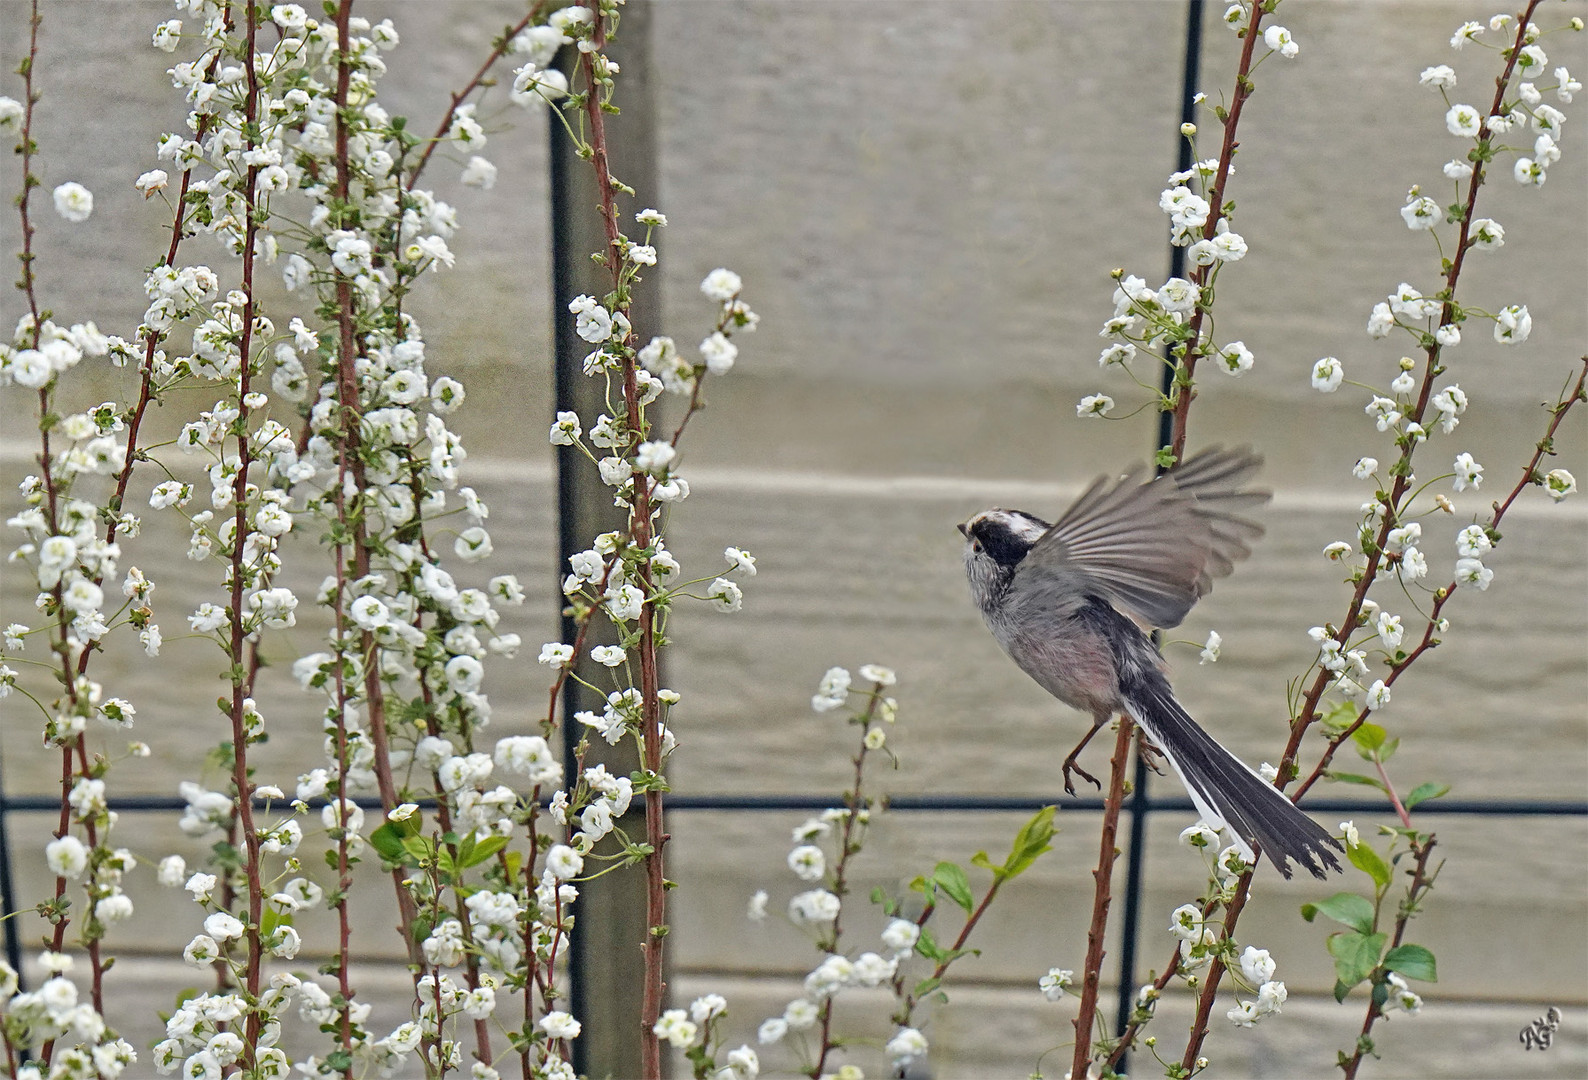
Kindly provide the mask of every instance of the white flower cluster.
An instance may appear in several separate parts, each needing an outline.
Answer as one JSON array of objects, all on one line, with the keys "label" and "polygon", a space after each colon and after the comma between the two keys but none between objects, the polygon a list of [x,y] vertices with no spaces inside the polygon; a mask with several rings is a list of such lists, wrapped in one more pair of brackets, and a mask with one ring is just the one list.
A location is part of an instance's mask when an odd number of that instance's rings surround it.
[{"label": "white flower cluster", "polygon": [[[872,802],[856,787],[849,797],[852,806],[830,808],[802,822],[791,831],[792,846],[786,860],[789,871],[807,888],[792,895],[787,904],[788,921],[811,936],[822,958],[805,976],[802,995],[788,1003],[781,1015],[768,1018],[758,1028],[758,1041],[765,1046],[780,1042],[791,1033],[810,1030],[830,1016],[835,997],[848,989],[888,987],[897,993],[901,985],[899,967],[913,955],[921,934],[921,923],[892,916],[880,933],[880,949],[859,951],[842,950],[836,928],[843,906],[844,861],[863,847],[865,832],[873,818]],[[863,722],[858,768],[863,769],[866,752],[885,746],[884,726],[896,719],[897,703],[881,692],[897,682],[895,671],[868,663],[858,669],[861,678],[872,685],[867,692],[871,708],[855,722]],[[825,672],[811,705],[820,714],[846,705],[854,678],[847,669],[835,667]],[[884,1048],[897,1068],[927,1053],[927,1042],[917,1029],[901,1026]],[[765,918],[768,894],[759,890],[750,902],[749,915],[755,922]]]},{"label": "white flower cluster", "polygon": [[[1219,213],[1211,236],[1207,235],[1207,224],[1216,211],[1209,201],[1220,168],[1218,158],[1197,160],[1189,169],[1171,174],[1159,198],[1159,208],[1170,218],[1170,243],[1187,249],[1187,259],[1196,269],[1194,281],[1174,276],[1154,290],[1140,276],[1117,274],[1113,316],[1105,322],[1100,335],[1111,342],[1099,356],[1100,367],[1128,366],[1141,348],[1150,351],[1165,347],[1209,356],[1225,372],[1237,378],[1253,368],[1255,356],[1240,340],[1219,347],[1208,340],[1189,342],[1189,322],[1223,264],[1239,261],[1249,252],[1248,244],[1240,234],[1231,231],[1228,215]],[[1106,394],[1088,395],[1077,404],[1078,418],[1103,418],[1112,410],[1116,402]],[[1293,57],[1298,48],[1283,27],[1270,28],[1266,38],[1271,49]],[[1240,4],[1229,9],[1244,25],[1248,10]],[[1194,138],[1197,126],[1187,123],[1181,130],[1188,138]],[[1234,175],[1232,165],[1225,176]]]},{"label": "white flower cluster", "polygon": [[[1241,988],[1256,996],[1251,1000],[1238,1000],[1226,1015],[1237,1027],[1251,1027],[1265,1017],[1279,1012],[1287,997],[1285,983],[1274,980],[1275,964],[1268,951],[1248,946],[1240,956],[1238,965],[1230,968]],[[1180,939],[1180,958],[1177,974],[1192,985],[1196,984],[1200,971],[1213,961],[1216,949],[1224,948],[1217,932],[1206,923],[1202,908],[1187,903],[1171,912],[1169,932]],[[1222,896],[1232,895],[1228,889],[1246,868],[1236,848],[1229,846],[1220,851],[1214,863],[1214,873]],[[1200,822],[1181,833],[1181,842],[1205,852],[1216,851],[1220,835],[1204,823]],[[1156,994],[1144,994],[1138,999],[1142,1007],[1150,1007],[1156,1000]]]},{"label": "white flower cluster", "polygon": [[694,1000],[687,1009],[666,1009],[652,1027],[659,1040],[679,1050],[690,1052],[692,1059],[703,1058],[712,1063],[708,1074],[714,1080],[755,1080],[761,1068],[758,1053],[747,1044],[728,1051],[721,1041],[721,1028],[727,1015],[727,1002],[720,994],[706,994]]},{"label": "white flower cluster", "polygon": [[[60,952],[44,951],[38,957],[46,978],[36,990],[20,993],[18,972],[8,963],[0,960],[0,1016],[6,1025],[8,1046],[36,1048],[55,1042],[50,1077],[99,1077],[111,1080],[121,1077],[138,1058],[135,1049],[121,1037],[108,1040],[105,1021],[89,1002],[80,1000],[78,986],[65,975],[75,966],[71,956]],[[16,1074],[20,1077],[30,1070],[37,1080],[44,1076],[35,1067],[27,1066]]]},{"label": "white flower cluster", "polygon": [[[1334,676],[1328,689],[1375,710],[1381,710],[1388,705],[1391,695],[1389,685],[1382,679],[1370,680],[1372,671],[1368,661],[1369,654],[1366,649],[1342,647],[1326,627],[1316,626],[1309,630],[1309,636],[1319,648],[1318,664]],[[1382,617],[1366,636],[1355,644],[1365,644],[1378,637],[1387,657],[1394,658],[1403,633],[1399,617],[1381,612],[1374,603],[1371,610]],[[1409,574],[1426,575],[1426,560],[1415,547],[1408,546],[1402,552],[1397,568],[1405,580]]]},{"label": "white flower cluster", "polygon": [[[1566,116],[1562,111],[1544,101],[1544,94],[1551,91],[1560,104],[1570,104],[1582,86],[1564,66],[1553,69],[1553,84],[1538,85],[1548,71],[1548,58],[1538,42],[1539,30],[1534,23],[1522,28],[1523,45],[1516,52],[1514,73],[1519,78],[1514,99],[1505,103],[1499,113],[1486,117],[1475,107],[1450,101],[1449,91],[1457,85],[1457,74],[1449,65],[1438,65],[1422,71],[1420,84],[1439,90],[1447,102],[1446,127],[1452,135],[1478,140],[1480,146],[1494,136],[1531,131],[1535,133],[1532,157],[1518,153],[1512,169],[1517,183],[1538,187],[1546,181],[1548,167],[1561,158],[1559,139]],[[1475,152],[1450,162],[1443,168],[1446,176],[1459,180],[1471,175],[1474,161],[1484,160]],[[1452,36],[1450,45],[1457,50],[1483,33],[1485,27],[1477,22],[1466,22]],[[1503,230],[1488,237],[1480,236],[1479,222],[1472,222],[1469,243],[1480,248],[1496,247],[1503,243]],[[1496,16],[1487,27],[1497,33],[1512,34],[1510,16]],[[1414,222],[1407,216],[1408,225],[1414,228],[1432,227]]]}]

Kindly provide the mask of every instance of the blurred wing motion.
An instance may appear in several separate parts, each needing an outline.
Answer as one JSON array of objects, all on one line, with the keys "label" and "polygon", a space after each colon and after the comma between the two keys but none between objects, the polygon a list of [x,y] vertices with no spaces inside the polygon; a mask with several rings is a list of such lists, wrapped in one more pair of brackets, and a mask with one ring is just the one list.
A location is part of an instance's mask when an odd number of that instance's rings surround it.
[{"label": "blurred wing motion", "polygon": [[1206,450],[1158,479],[1148,481],[1146,467],[1138,466],[1116,482],[1099,477],[1035,544],[1017,571],[1017,579],[1040,588],[1042,577],[1063,578],[1066,586],[1102,596],[1149,626],[1166,628],[1178,625],[1197,600],[1211,590],[1213,578],[1229,575],[1235,561],[1250,555],[1249,543],[1262,535],[1263,526],[1239,515],[1264,503],[1271,497],[1268,491],[1243,488],[1260,467],[1261,459],[1248,448]]}]

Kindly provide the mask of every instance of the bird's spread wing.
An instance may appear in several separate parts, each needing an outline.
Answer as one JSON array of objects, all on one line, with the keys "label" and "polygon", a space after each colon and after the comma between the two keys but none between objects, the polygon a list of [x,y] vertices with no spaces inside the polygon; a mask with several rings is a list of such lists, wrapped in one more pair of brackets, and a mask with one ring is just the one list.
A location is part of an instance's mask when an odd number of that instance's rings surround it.
[{"label": "bird's spread wing", "polygon": [[1245,488],[1262,462],[1249,448],[1212,449],[1193,457],[1159,479],[1149,480],[1146,468],[1140,465],[1118,481],[1099,477],[1036,543],[1017,568],[1017,579],[1030,586],[1095,592],[1148,625],[1167,628],[1178,625],[1199,597],[1210,591],[1213,578],[1230,574],[1234,562],[1250,554],[1249,542],[1262,534],[1263,527],[1240,515],[1268,501],[1270,492]]}]

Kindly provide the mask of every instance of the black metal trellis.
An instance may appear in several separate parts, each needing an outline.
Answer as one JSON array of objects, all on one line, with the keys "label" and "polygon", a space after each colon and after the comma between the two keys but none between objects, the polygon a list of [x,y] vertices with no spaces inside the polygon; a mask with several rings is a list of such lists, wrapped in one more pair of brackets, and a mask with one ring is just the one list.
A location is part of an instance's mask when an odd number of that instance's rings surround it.
[{"label": "black metal trellis", "polygon": [[[1138,758],[1133,793],[1122,810],[1130,819],[1119,964],[1117,1030],[1123,1030],[1134,1007],[1147,823],[1151,813],[1195,811],[1190,799],[1149,795],[1149,772]],[[569,330],[565,305],[574,292],[562,268],[584,258],[566,223],[589,208],[567,202],[567,190],[554,175],[551,187],[554,258],[554,324],[557,328],[557,408],[567,408],[572,376],[577,374],[582,349]],[[5,956],[21,976],[23,970],[22,943],[17,914],[10,834],[11,815],[59,812],[59,798],[42,796],[9,797],[0,783],[0,913]],[[836,804],[833,795],[677,794],[668,796],[668,810],[682,813],[807,811],[826,809]],[[1419,805],[1418,814],[1485,817],[1588,817],[1588,800],[1472,800],[1444,799]],[[1056,801],[1035,796],[952,795],[896,795],[885,802],[890,812],[1031,813]],[[1182,122],[1192,121],[1202,42],[1203,0],[1187,0],[1181,104]],[[580,496],[572,477],[573,452],[563,446],[558,457],[559,552],[564,556],[584,546],[572,525]],[[169,796],[132,796],[111,799],[110,808],[119,813],[181,812],[186,800]],[[1350,814],[1381,812],[1384,804],[1365,800],[1318,798],[1305,801],[1308,811]],[[576,951],[569,970],[574,1014],[585,1019],[591,1004],[582,993],[581,953]],[[1102,799],[1060,799],[1058,808],[1065,813],[1102,811]],[[587,1043],[581,1039],[574,1044],[576,1070],[587,1073]],[[1184,249],[1171,248],[1171,277],[1184,273]],[[1189,143],[1180,139],[1178,168],[1184,170],[1192,164]],[[1162,414],[1157,445],[1168,443],[1170,419]],[[551,168],[555,171],[567,163],[554,151]],[[378,800],[360,799],[359,805],[379,809]],[[553,145],[560,151],[565,141],[554,130]],[[572,622],[564,620],[565,641]]]}]

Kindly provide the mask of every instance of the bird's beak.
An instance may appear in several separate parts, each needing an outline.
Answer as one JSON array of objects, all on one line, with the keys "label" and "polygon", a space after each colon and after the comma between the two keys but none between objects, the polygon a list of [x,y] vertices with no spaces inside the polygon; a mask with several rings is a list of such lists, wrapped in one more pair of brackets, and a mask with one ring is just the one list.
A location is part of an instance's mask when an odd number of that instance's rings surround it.
[{"label": "bird's beak", "polygon": [[966,539],[969,539],[969,534],[967,524],[963,523],[959,523],[956,527]]}]

